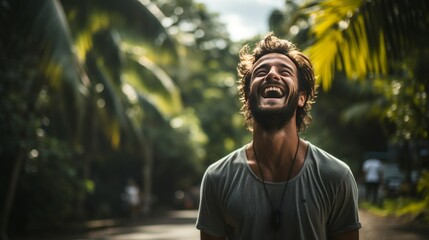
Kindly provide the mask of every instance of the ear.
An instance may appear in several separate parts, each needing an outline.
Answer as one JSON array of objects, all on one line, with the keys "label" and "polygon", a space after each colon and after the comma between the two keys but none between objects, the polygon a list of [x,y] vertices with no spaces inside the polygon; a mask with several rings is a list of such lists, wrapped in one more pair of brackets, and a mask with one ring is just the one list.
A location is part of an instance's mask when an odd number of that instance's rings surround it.
[{"label": "ear", "polygon": [[306,102],[306,98],[305,91],[301,91],[299,95],[298,104],[299,107],[304,107],[304,106]]}]

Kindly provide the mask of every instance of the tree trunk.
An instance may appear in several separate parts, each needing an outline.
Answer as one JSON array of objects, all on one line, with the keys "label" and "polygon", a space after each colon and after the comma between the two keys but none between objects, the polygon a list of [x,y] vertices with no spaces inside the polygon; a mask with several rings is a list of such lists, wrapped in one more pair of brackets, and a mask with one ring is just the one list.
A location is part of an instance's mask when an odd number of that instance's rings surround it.
[{"label": "tree trunk", "polygon": [[153,199],[154,201],[152,194],[152,185],[153,151],[153,147],[152,142],[148,139],[146,139],[143,149],[144,149],[143,157],[144,156],[142,167],[143,183],[143,210],[143,214],[148,214],[151,210]]},{"label": "tree trunk", "polygon": [[2,240],[8,240],[7,231],[10,218],[10,215],[12,208],[15,196],[17,186],[22,168],[23,165],[25,160],[24,156],[25,156],[23,151],[20,151],[20,152],[15,162],[13,170],[10,177],[9,186],[8,190],[5,196],[5,199],[2,211],[1,222],[0,228],[1,236],[0,236]]}]

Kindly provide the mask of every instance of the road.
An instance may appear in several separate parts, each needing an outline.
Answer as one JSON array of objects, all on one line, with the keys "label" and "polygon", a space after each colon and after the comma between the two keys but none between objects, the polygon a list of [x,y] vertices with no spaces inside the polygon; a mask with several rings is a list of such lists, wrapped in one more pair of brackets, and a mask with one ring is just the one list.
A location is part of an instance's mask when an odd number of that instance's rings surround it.
[{"label": "road", "polygon": [[188,211],[173,211],[166,213],[162,217],[149,219],[143,221],[143,225],[132,226],[113,228],[109,228],[102,230],[90,232],[85,238],[79,238],[75,240],[174,240],[193,240],[199,239],[199,232],[195,227],[195,222],[197,211],[186,210]]},{"label": "road", "polygon": [[[58,240],[195,240],[199,239],[199,231],[195,229],[195,221],[197,212],[194,210],[187,210],[185,211],[172,211],[161,214],[154,218],[154,217],[132,223],[117,225],[113,222],[106,221],[102,222],[92,222],[93,226],[104,224],[104,226],[96,228],[83,234],[75,235],[43,237],[44,238],[21,238],[18,240],[37,240],[41,239]],[[363,227],[360,231],[360,240],[429,240],[429,228],[405,223],[396,218],[379,217],[362,210],[360,212],[361,223]]]},{"label": "road", "polygon": [[362,225],[362,229],[360,231],[360,240],[429,240],[429,227],[416,224],[407,223],[402,220],[398,218],[388,217],[382,217],[374,215],[361,209],[359,213]]}]

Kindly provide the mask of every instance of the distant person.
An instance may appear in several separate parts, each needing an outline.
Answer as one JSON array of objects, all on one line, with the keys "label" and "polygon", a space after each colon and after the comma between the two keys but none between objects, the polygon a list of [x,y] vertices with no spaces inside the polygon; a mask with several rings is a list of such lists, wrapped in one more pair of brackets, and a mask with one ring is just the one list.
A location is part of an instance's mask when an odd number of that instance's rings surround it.
[{"label": "distant person", "polygon": [[258,42],[253,52],[249,52],[250,48],[246,45],[240,52],[240,61],[238,66],[240,82],[240,98],[243,104],[242,112],[253,135],[253,141],[239,148],[213,164],[206,170],[201,186],[201,199],[196,227],[201,231],[201,239],[230,240],[244,240],[285,239],[298,240],[317,239],[354,240],[359,239],[358,195],[356,182],[349,167],[344,163],[311,143],[300,138],[299,133],[303,131],[310,121],[309,111],[316,96],[315,78],[312,65],[307,57],[299,51],[293,43],[276,37],[271,33]]},{"label": "distant person", "polygon": [[129,179],[128,182],[127,186],[125,188],[125,200],[127,204],[130,216],[134,218],[138,216],[140,208],[140,190],[139,188],[133,179]]},{"label": "distant person", "polygon": [[383,181],[383,166],[380,160],[378,159],[368,159],[364,162],[363,167],[363,172],[365,176],[365,196],[366,200],[370,202],[375,204],[379,202],[379,192],[381,185]]}]

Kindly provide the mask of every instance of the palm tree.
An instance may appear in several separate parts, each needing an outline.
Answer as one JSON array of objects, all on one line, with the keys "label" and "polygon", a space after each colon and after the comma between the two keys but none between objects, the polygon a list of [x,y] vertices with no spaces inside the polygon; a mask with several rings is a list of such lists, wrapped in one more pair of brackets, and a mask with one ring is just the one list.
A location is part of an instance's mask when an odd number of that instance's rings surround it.
[{"label": "palm tree", "polygon": [[[6,1],[2,6],[7,6],[2,13],[2,24],[16,19],[18,29],[11,27],[2,30],[2,37],[22,37],[31,39],[33,50],[39,57],[39,70],[30,90],[32,98],[27,103],[33,107],[42,92],[51,96],[48,110],[44,114],[56,121],[51,121],[50,134],[71,142],[75,148],[84,149],[87,155],[83,178],[87,178],[89,174],[89,162],[91,158],[88,154],[95,154],[98,149],[96,145],[101,136],[109,141],[112,148],[117,148],[124,144],[131,144],[138,154],[144,154],[146,195],[150,196],[151,139],[144,132],[145,114],[151,114],[146,105],[151,106],[162,117],[167,117],[181,110],[181,105],[179,92],[173,81],[161,66],[175,68],[175,60],[178,56],[175,41],[171,39],[161,23],[163,16],[156,6],[147,1],[77,1],[41,0],[39,1]],[[2,238],[7,239],[6,234],[10,212],[14,198],[16,185],[29,149],[24,146],[16,156],[13,173],[10,178],[8,190],[4,202],[1,225]]]},{"label": "palm tree", "polygon": [[[283,28],[288,30],[294,27],[304,26],[304,31],[308,31],[306,41],[303,45],[311,58],[316,72],[324,89],[328,89],[332,82],[333,77],[336,71],[344,71],[348,79],[363,79],[368,77],[385,76],[395,71],[392,66],[396,66],[398,62],[402,62],[411,55],[414,56],[423,49],[427,49],[429,22],[427,16],[429,9],[429,4],[423,0],[374,0],[370,1],[354,0],[339,1],[335,0],[320,0],[310,2],[300,7]],[[301,24],[304,18],[307,24]]]}]

